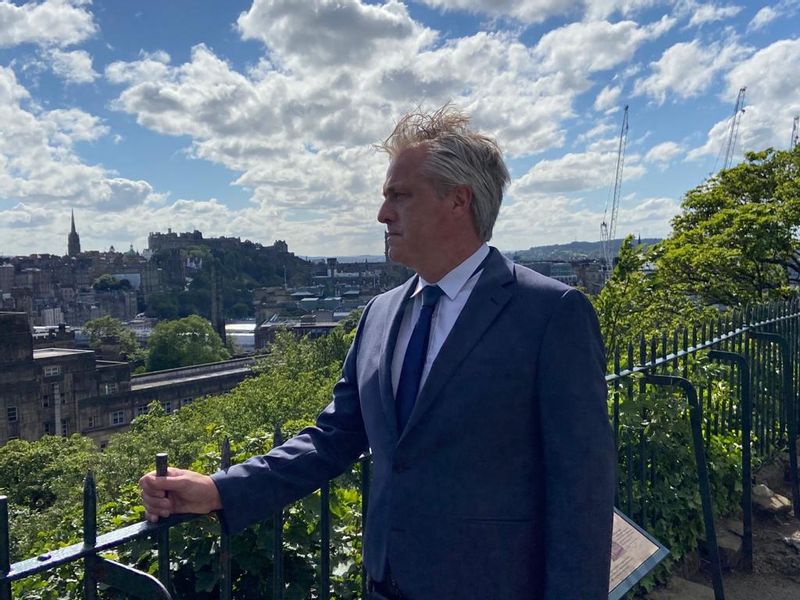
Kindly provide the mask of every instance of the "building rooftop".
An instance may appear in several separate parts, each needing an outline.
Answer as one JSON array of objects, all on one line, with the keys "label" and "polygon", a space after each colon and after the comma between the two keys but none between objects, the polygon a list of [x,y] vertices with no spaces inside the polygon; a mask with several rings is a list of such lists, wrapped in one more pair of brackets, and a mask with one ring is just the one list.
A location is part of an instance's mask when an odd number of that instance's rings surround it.
[{"label": "building rooftop", "polygon": [[64,348],[45,348],[41,349],[33,349],[33,356],[34,360],[71,356],[82,354],[94,354],[93,350],[72,349]]}]

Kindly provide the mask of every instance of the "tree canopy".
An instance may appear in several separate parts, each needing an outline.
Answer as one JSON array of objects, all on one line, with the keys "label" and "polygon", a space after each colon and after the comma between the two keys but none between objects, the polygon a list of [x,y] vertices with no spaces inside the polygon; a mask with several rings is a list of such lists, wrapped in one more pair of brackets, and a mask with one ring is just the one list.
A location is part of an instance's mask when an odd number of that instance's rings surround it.
[{"label": "tree canopy", "polygon": [[197,315],[192,315],[182,319],[170,321],[164,321],[156,325],[148,342],[147,370],[151,371],[168,369],[218,361],[230,358],[230,354],[217,333],[208,321]]},{"label": "tree canopy", "polygon": [[118,280],[112,274],[104,273],[97,278],[93,283],[93,288],[98,291],[111,291],[125,289],[131,289],[131,282],[127,279]]},{"label": "tree canopy", "polygon": [[142,350],[133,332],[129,329],[119,320],[110,316],[103,316],[87,321],[83,327],[84,331],[89,337],[90,346],[95,350],[99,349],[104,338],[112,337],[119,341],[121,352],[126,355],[129,360],[134,361],[141,359]]},{"label": "tree canopy", "polygon": [[800,146],[791,151],[778,151],[770,148],[760,152],[748,152],[744,162],[715,176],[687,193],[682,203],[682,211],[672,222],[673,234],[661,244],[658,266],[659,275],[666,284],[706,303],[733,306],[785,297],[790,293],[789,285],[800,283],[799,241],[795,235],[800,225]]}]

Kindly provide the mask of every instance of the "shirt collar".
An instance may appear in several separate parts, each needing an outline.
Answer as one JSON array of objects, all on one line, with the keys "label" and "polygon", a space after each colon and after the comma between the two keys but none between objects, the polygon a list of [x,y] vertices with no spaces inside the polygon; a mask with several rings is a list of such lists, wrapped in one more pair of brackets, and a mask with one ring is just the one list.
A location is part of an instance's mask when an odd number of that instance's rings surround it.
[{"label": "shirt collar", "polygon": [[[478,275],[475,271],[481,264],[488,254],[490,250],[487,244],[483,243],[473,254],[449,272],[436,283],[450,300],[454,299],[473,275]],[[416,287],[411,297],[418,295],[425,286],[435,284],[426,281],[419,275]]]}]

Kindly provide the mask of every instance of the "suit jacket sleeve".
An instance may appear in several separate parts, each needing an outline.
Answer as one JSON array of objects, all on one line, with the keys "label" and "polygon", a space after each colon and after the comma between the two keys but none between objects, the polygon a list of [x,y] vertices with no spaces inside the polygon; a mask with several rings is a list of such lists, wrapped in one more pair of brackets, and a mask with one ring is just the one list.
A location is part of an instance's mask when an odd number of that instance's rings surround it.
[{"label": "suit jacket sleeve", "polygon": [[576,290],[570,289],[562,295],[546,328],[540,355],[539,373],[542,446],[545,472],[545,564],[544,599],[549,600],[607,600],[608,594],[615,473],[615,451],[607,412],[604,349],[595,312],[586,297]]},{"label": "suit jacket sleeve", "polygon": [[[362,328],[360,324],[358,332],[344,362],[342,376],[334,388],[331,402],[318,417],[315,426],[304,429],[298,435],[264,455],[251,458],[244,462],[213,474],[212,478],[219,491],[223,507],[220,517],[224,527],[231,532],[237,532],[255,522],[268,518],[275,510],[316,490],[323,482],[344,472],[368,447],[361,411],[356,376],[356,361]],[[368,314],[369,304],[362,315],[362,323]]]}]

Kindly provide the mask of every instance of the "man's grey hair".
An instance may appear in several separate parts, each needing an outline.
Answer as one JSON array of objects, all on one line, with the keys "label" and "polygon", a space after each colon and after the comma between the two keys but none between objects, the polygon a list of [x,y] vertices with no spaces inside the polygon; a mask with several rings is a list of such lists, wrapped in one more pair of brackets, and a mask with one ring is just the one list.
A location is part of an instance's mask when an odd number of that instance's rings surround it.
[{"label": "man's grey hair", "polygon": [[425,113],[420,110],[409,113],[402,117],[389,137],[377,148],[386,151],[393,159],[404,150],[423,145],[429,151],[423,168],[441,197],[455,186],[466,186],[472,190],[471,209],[475,226],[482,241],[489,241],[501,205],[504,189],[510,180],[510,176],[497,143],[493,139],[469,129],[469,117],[452,106],[448,104],[432,113]]}]

